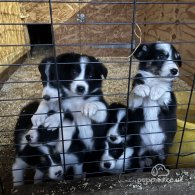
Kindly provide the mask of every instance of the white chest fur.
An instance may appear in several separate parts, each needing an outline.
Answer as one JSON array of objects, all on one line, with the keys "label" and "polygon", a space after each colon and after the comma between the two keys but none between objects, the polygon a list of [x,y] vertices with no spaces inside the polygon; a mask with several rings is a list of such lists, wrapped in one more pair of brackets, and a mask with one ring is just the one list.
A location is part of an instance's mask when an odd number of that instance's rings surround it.
[{"label": "white chest fur", "polygon": [[167,106],[169,103],[171,99],[170,94],[171,87],[170,83],[159,79],[160,78],[155,78],[155,76],[151,73],[143,71],[139,71],[139,72],[144,78],[144,83],[140,88],[139,84],[137,89],[141,89],[145,91],[144,95],[138,91],[136,91],[142,95],[143,96],[139,96],[132,94],[134,95],[130,96],[134,98],[130,99],[130,105],[129,103],[130,108],[134,109],[140,106],[144,107],[143,108],[144,122],[144,126],[142,127],[140,132],[143,144],[148,148],[153,150],[156,151],[163,149],[164,146],[162,144],[165,139],[165,135],[162,130],[159,123],[159,119],[158,116],[161,110],[160,111],[160,106]]},{"label": "white chest fur", "polygon": [[144,119],[145,123],[140,132],[143,143],[147,148],[156,151],[160,150],[164,147],[163,146],[162,144],[165,138],[165,136],[159,124],[158,117],[158,115],[160,111],[159,105],[158,105],[157,101],[150,100],[150,98],[145,98],[143,102],[143,109]]},{"label": "white chest fur", "polygon": [[75,122],[78,127],[79,131],[79,136],[87,148],[87,149],[92,150],[93,148],[93,131],[91,125],[91,119],[85,116],[81,113],[81,107],[85,104],[89,102],[95,101],[98,98],[91,97],[93,98],[87,98],[89,99],[85,100],[81,97],[77,97],[73,98],[67,99],[62,102],[63,110],[69,110],[72,114]]}]

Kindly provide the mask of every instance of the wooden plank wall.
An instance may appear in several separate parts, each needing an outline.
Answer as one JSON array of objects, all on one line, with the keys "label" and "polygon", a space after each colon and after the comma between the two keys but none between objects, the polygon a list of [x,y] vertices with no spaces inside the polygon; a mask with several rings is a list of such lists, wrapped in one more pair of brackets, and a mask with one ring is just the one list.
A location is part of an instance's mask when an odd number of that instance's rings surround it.
[{"label": "wooden plank wall", "polygon": [[[21,25],[9,25],[9,24],[16,23],[21,23],[23,22],[21,18],[20,7],[18,3],[14,2],[0,2],[0,23],[2,23],[0,26],[0,64],[2,65],[11,64],[17,61],[18,60],[29,51],[30,48],[27,46],[16,46],[18,45],[29,44],[29,41],[25,27]],[[0,66],[0,81],[2,78],[1,72],[2,73],[9,67],[7,66]],[[4,25],[3,23],[7,23],[8,25]]]},{"label": "wooden plank wall", "polygon": [[[61,45],[56,47],[58,55],[60,53],[73,51],[81,53],[86,53],[90,55],[98,56],[113,57],[127,57],[130,52],[129,48],[131,40],[131,26],[133,11],[133,7],[129,4],[119,4],[115,3],[109,4],[110,3],[96,4],[97,0],[88,0],[87,3],[79,3],[68,1],[68,3],[55,3],[55,0],[52,4],[52,9],[55,33],[56,44]],[[44,2],[40,3],[22,3],[21,6],[26,17],[27,15],[26,22],[33,23],[50,23],[49,8],[49,4]],[[77,21],[78,13],[83,13],[86,17],[85,22],[81,24]],[[124,2],[124,0],[112,0],[112,2]],[[139,11],[138,18],[144,13]],[[97,2],[107,2],[104,0],[100,0]],[[124,24],[119,24],[121,22]]]},{"label": "wooden plank wall", "polygon": [[[54,25],[55,31],[55,41],[61,46],[57,46],[57,54],[70,51],[72,51],[89,54],[89,55],[109,57],[127,57],[130,52],[129,46],[131,39],[131,26],[133,11],[133,6],[129,4],[93,4],[98,1],[91,0],[85,1],[86,3],[74,3],[70,1],[67,3],[57,3],[53,2],[52,7],[54,23],[61,23],[58,25]],[[195,67],[194,63],[195,57],[195,19],[195,5],[191,4],[179,4],[180,1],[176,0],[163,0],[166,4],[160,3],[161,1],[157,0],[150,0],[150,2],[154,2],[154,4],[148,4],[148,0],[142,0],[147,4],[137,4],[136,7],[137,12],[136,17],[136,22],[140,23],[140,26],[143,32],[143,36],[142,38],[144,42],[154,42],[159,40],[162,41],[172,42],[176,48],[180,51],[183,60],[182,73],[184,75],[192,75],[195,71]],[[40,23],[50,23],[49,8],[49,3],[22,3],[22,8],[24,8],[28,16],[27,22]],[[86,18],[84,23],[81,24],[77,21],[78,13],[85,14]],[[192,77],[183,77],[184,80],[191,84]],[[134,2],[131,0],[127,1],[121,0],[112,0],[112,2]],[[99,2],[105,2],[105,0],[98,0]],[[190,2],[187,0],[182,0],[182,2]],[[174,1],[177,4],[169,4]],[[124,24],[119,24],[121,22]]]},{"label": "wooden plank wall", "polygon": [[[73,25],[68,25],[60,26],[56,29],[55,34],[57,39],[57,44],[74,44],[78,46],[73,49],[81,53],[85,53],[89,55],[99,56],[103,57],[120,56],[129,56],[129,48],[123,48],[126,46],[127,47],[131,40],[131,32],[132,10],[132,5],[106,4],[89,4],[82,9],[80,9],[80,13],[86,15],[85,23],[81,23],[77,22],[77,14],[76,14],[66,22],[69,23],[70,21],[76,23]],[[60,53],[66,50],[71,51],[73,47],[67,46],[63,47],[59,47],[57,51]],[[130,24],[119,24],[121,22]],[[80,43],[83,46],[79,47]],[[126,44],[125,46],[122,44]]]},{"label": "wooden plank wall", "polygon": [[[192,85],[192,78],[195,71],[195,62],[192,60],[195,60],[195,5],[191,4],[144,4],[137,7],[144,7],[145,11],[145,18],[143,18],[144,25],[140,25],[143,31],[143,41],[148,42],[163,41],[172,42],[174,46],[178,49],[181,54],[183,61],[183,65],[181,69],[181,72],[184,77],[181,78],[189,84]],[[165,2],[180,2],[175,0],[162,1]],[[153,0],[150,2],[160,2],[157,0]],[[187,0],[182,0],[182,2],[190,2]],[[183,75],[191,75],[189,77]]]}]

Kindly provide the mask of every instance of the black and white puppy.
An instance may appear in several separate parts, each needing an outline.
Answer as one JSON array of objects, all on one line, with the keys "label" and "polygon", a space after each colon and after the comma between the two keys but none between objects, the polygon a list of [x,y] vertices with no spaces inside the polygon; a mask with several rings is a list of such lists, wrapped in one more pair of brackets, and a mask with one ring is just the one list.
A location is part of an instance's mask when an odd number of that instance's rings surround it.
[{"label": "black and white puppy", "polygon": [[[152,154],[154,153],[158,154],[158,158],[154,163],[164,163],[170,144],[171,144],[176,131],[176,99],[174,94],[172,90],[172,83],[175,78],[179,76],[179,68],[181,65],[181,59],[180,55],[172,45],[167,43],[157,42],[158,43],[146,44],[142,44],[135,52],[133,56],[139,60],[139,69],[137,74],[134,79],[132,86],[132,90],[130,96],[129,103],[129,107],[132,112],[132,120],[136,121],[138,122],[131,123],[132,125],[131,129],[134,130],[135,128],[139,130],[140,136],[140,145],[142,146],[139,152],[139,157],[144,157],[148,152]],[[146,165],[146,163],[148,167],[152,162],[146,161],[144,160],[140,162],[142,167]]]},{"label": "black and white puppy", "polygon": [[61,54],[63,55],[58,56],[58,64],[65,63],[59,67],[60,73],[61,87],[63,92],[66,96],[62,102],[62,107],[65,113],[67,111],[72,113],[73,118],[78,128],[79,132],[79,137],[83,142],[87,150],[94,150],[94,145],[95,137],[105,136],[105,125],[103,125],[107,118],[107,105],[103,97],[103,94],[101,89],[102,85],[102,78],[107,78],[107,70],[104,65],[92,56],[82,55],[74,53]]},{"label": "black and white puppy", "polygon": [[136,171],[140,168],[138,158],[138,152],[140,148],[140,146],[139,131],[135,128],[134,127],[132,123],[134,123],[134,116],[131,110],[126,108],[128,107],[124,105],[119,103],[112,103],[109,107],[109,114],[107,122],[107,140],[110,145],[124,144],[124,146],[128,148],[128,147],[133,149],[133,152],[131,161],[131,165],[132,171]]},{"label": "black and white puppy", "polygon": [[[23,108],[18,119],[15,129],[14,136],[14,140],[16,152],[16,158],[14,163],[12,167],[13,181],[14,186],[22,185],[24,182],[24,173],[28,166],[35,168],[34,183],[41,182],[44,175],[47,174],[49,178],[57,180],[62,178],[63,172],[63,168],[61,164],[60,154],[55,152],[55,147],[51,145],[46,145],[48,144],[32,147],[29,143],[31,137],[27,133],[32,127],[31,118],[39,106],[39,102],[32,102]],[[45,130],[40,127],[39,129],[35,130],[39,132],[41,131],[45,132]],[[41,141],[46,141],[45,139]]]},{"label": "black and white puppy", "polygon": [[134,151],[135,150],[131,147],[126,146],[126,148],[124,143],[113,144],[106,140],[104,144],[105,144],[105,147],[102,155],[100,161],[100,169],[101,171],[113,174],[118,174],[126,172],[131,170],[132,166],[132,162]]},{"label": "black and white puppy", "polygon": [[[42,96],[43,99],[40,104],[36,112],[32,117],[32,122],[34,126],[38,126],[42,125],[48,129],[49,130],[55,130],[58,126],[60,122],[61,116],[63,119],[63,112],[62,112],[60,117],[59,111],[60,113],[59,104],[59,99],[62,95],[59,85],[61,84],[58,80],[57,71],[56,72],[57,66],[55,63],[55,58],[53,57],[49,57],[43,59],[38,68],[40,73],[43,87]],[[50,110],[56,112],[52,115],[48,116],[47,114]]]}]

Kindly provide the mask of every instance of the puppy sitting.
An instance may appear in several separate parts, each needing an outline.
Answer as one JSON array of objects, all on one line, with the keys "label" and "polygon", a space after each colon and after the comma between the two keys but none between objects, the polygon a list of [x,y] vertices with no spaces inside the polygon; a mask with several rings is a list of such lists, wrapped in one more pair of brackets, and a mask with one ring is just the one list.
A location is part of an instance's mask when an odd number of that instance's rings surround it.
[{"label": "puppy sitting", "polygon": [[[164,163],[170,144],[171,144],[176,131],[176,99],[174,94],[172,90],[172,83],[175,78],[179,76],[179,68],[177,68],[181,66],[181,59],[180,55],[173,46],[167,43],[157,42],[158,43],[146,44],[141,44],[134,54],[134,57],[139,60],[139,69],[137,74],[134,79],[132,86],[132,90],[130,95],[129,104],[129,108],[131,109],[133,118],[132,120],[139,121],[132,123],[131,129],[134,130],[135,128],[139,130],[140,136],[140,143],[142,147],[139,152],[139,156],[144,158],[140,162],[142,167],[146,166],[151,166],[155,163]],[[149,153],[158,153],[158,159],[154,161],[150,158],[144,159],[145,154]]]},{"label": "puppy sitting", "polygon": [[[23,108],[21,112],[15,128],[14,137],[15,146],[16,152],[16,158],[14,163],[12,167],[13,180],[14,186],[22,185],[24,182],[24,173],[26,168],[29,166],[35,168],[34,183],[37,183],[42,181],[43,176],[47,174],[49,178],[57,180],[62,178],[63,173],[63,169],[61,163],[60,154],[55,152],[55,148],[51,145],[46,145],[48,144],[32,147],[29,143],[30,139],[28,133],[27,135],[28,130],[32,127],[31,120],[32,116],[38,108],[39,104],[38,102],[32,102]],[[37,129],[34,129],[34,131],[41,131],[41,128]]]}]

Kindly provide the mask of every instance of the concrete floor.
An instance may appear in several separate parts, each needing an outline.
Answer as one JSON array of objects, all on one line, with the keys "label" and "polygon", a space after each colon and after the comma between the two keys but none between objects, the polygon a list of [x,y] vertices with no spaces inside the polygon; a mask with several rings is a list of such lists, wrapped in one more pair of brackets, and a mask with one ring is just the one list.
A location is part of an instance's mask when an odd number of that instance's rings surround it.
[{"label": "concrete floor", "polygon": [[111,176],[96,178],[87,179],[79,181],[70,181],[50,182],[41,184],[31,185],[27,185],[15,188],[12,192],[13,195],[61,195],[65,194],[82,195],[118,195],[136,194],[153,195],[161,194],[172,195],[182,195],[189,194],[187,195],[195,194],[195,169],[179,169],[177,170],[170,170],[169,176],[153,176],[149,173],[135,174],[129,174],[118,176]]}]

